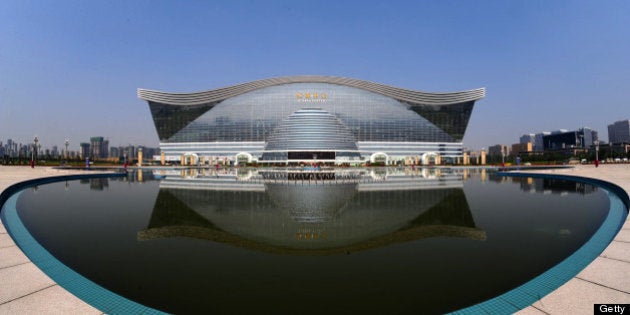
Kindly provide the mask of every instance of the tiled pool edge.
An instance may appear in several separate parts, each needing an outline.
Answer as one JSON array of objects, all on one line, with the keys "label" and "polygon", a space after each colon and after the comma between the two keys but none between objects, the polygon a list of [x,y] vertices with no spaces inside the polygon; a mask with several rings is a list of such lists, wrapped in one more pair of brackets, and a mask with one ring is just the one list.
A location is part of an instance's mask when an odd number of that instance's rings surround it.
[{"label": "tiled pool edge", "polygon": [[[72,294],[56,283],[29,260],[15,243],[0,220],[0,272],[3,280],[0,284],[0,314],[58,314],[62,313],[73,314],[104,314],[102,312]],[[88,175],[85,169],[60,169],[52,167],[36,167],[8,166],[0,165],[0,199],[5,200],[12,193],[12,189],[32,180],[39,180],[54,177],[61,177],[71,175]],[[116,170],[103,170],[99,174],[112,173]],[[95,175],[94,171],[89,174]]]},{"label": "tiled pool edge", "polygon": [[17,213],[17,201],[21,191],[15,193],[4,203],[3,210],[0,214],[7,230],[16,243],[31,261],[47,275],[62,287],[89,304],[106,313],[111,314],[165,314],[130,300],[112,292],[102,287],[77,273],[59,261],[38,243],[31,235],[21,221]]},{"label": "tiled pool edge", "polygon": [[[600,256],[575,277],[559,288],[526,308],[518,312],[519,315],[542,314],[594,314],[594,304],[606,303],[610,304],[619,303],[626,304],[630,302],[630,216],[628,216],[622,226],[618,234]],[[626,195],[630,193],[630,164],[607,164],[597,167],[590,165],[578,165],[571,169],[557,170],[528,170],[519,172],[530,174],[550,174],[585,178],[613,184],[622,189]]]},{"label": "tiled pool edge", "polygon": [[521,173],[499,173],[504,176],[567,179],[596,185],[606,190],[611,202],[609,213],[599,230],[577,251],[557,265],[535,278],[520,286],[494,298],[472,306],[452,312],[455,314],[512,314],[520,311],[530,306],[545,296],[553,292],[576,276],[602,253],[614,239],[624,224],[628,214],[628,206],[630,200],[626,191],[617,185],[602,180],[576,176],[543,174]]}]

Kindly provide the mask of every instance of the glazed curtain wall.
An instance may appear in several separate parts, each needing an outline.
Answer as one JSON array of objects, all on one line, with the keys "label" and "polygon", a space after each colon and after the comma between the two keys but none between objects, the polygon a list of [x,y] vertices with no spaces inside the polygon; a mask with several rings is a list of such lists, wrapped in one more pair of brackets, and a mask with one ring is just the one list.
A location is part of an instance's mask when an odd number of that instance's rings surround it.
[{"label": "glazed curtain wall", "polygon": [[427,142],[461,142],[474,102],[449,105],[433,106],[414,104],[406,104],[382,95],[351,87],[325,83],[293,83],[264,88],[233,97],[219,103],[191,106],[174,106],[150,102],[150,108],[162,143],[191,142],[213,142],[268,141],[275,128],[292,113],[303,108],[320,108],[336,116],[352,133],[356,141]]}]

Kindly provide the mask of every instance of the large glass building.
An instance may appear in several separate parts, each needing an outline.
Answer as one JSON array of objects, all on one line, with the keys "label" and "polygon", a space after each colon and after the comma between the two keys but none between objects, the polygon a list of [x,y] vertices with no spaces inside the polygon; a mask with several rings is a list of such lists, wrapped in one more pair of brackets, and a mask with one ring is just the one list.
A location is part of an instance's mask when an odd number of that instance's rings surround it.
[{"label": "large glass building", "polygon": [[485,88],[451,93],[429,93],[403,89],[355,79],[324,76],[293,76],[267,79],[202,92],[188,93],[171,93],[142,89],[138,89],[138,97],[147,101],[160,139],[160,147],[165,161],[177,161],[183,164],[205,164],[243,162],[274,163],[294,163],[313,162],[342,164],[349,163],[423,164],[456,162],[462,155],[462,141],[475,101],[485,97]]}]

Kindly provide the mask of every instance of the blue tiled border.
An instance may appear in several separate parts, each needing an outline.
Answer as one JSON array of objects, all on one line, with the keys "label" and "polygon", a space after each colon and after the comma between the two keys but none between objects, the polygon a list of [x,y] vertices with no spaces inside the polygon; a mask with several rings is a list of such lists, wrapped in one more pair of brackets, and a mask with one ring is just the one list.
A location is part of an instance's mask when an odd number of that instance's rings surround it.
[{"label": "blue tiled border", "polygon": [[494,298],[472,306],[453,312],[453,314],[512,314],[531,305],[567,282],[574,277],[599,256],[615,237],[623,225],[628,214],[628,207],[630,200],[627,193],[620,187],[605,181],[574,176],[519,173],[498,173],[504,176],[564,179],[591,184],[598,186],[606,192],[610,199],[610,209],[608,215],[596,233],[578,250],[557,265],[535,278],[520,286]]},{"label": "blue tiled border", "polygon": [[78,176],[66,176],[28,181],[9,187],[0,197],[0,203],[4,202],[1,209],[0,218],[11,236],[17,245],[34,264],[58,284],[71,293],[101,311],[108,314],[167,314],[157,310],[153,309],[128,299],[104,288],[79,274],[58,260],[36,241],[24,226],[17,213],[17,201],[22,191],[31,186],[63,180],[85,178],[121,176],[122,175],[80,175]]}]

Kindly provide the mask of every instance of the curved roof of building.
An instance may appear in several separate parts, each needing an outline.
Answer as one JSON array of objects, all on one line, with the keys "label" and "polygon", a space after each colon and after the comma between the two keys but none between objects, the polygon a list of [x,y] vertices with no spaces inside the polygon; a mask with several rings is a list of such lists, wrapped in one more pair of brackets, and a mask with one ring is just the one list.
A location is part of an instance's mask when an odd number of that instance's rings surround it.
[{"label": "curved roof of building", "polygon": [[434,93],[417,91],[399,88],[377,83],[355,79],[330,76],[288,76],[283,77],[264,79],[206,91],[190,93],[172,93],[143,89],[138,89],[138,97],[147,101],[176,105],[197,105],[220,101],[255,90],[272,86],[295,83],[321,83],[338,84],[361,89],[380,94],[405,102],[413,104],[438,105],[444,105],[474,101],[485,97],[485,88],[447,93]]}]

